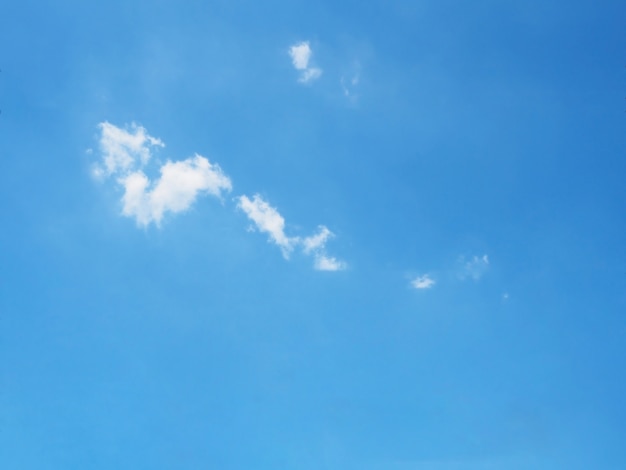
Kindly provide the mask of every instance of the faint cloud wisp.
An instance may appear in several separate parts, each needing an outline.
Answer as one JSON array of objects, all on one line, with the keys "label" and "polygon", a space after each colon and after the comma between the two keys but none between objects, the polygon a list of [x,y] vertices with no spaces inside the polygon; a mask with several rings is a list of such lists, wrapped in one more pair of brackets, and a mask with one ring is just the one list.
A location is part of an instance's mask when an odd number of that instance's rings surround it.
[{"label": "faint cloud wisp", "polygon": [[457,275],[460,280],[472,279],[472,280],[476,281],[480,280],[487,271],[489,266],[489,260],[486,254],[482,256],[474,256],[468,260],[463,256],[459,257],[459,267]]},{"label": "faint cloud wisp", "polygon": [[287,260],[295,247],[300,247],[303,253],[314,257],[314,268],[323,271],[337,271],[346,269],[346,263],[326,255],[325,249],[326,241],[335,235],[326,227],[322,225],[318,227],[318,233],[305,238],[287,236],[285,232],[285,221],[276,208],[273,207],[257,193],[251,199],[244,195],[237,197],[237,207],[245,213],[259,231],[268,234],[270,241],[278,246]]}]

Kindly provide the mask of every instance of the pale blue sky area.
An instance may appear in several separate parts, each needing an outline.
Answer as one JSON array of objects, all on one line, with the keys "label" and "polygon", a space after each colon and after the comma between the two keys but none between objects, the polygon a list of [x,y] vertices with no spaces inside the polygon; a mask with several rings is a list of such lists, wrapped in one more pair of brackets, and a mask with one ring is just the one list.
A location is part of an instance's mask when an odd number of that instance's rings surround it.
[{"label": "pale blue sky area", "polygon": [[87,2],[30,0],[0,4],[0,469],[142,469],[351,470],[626,469],[626,30],[624,1],[266,1],[129,1]]}]

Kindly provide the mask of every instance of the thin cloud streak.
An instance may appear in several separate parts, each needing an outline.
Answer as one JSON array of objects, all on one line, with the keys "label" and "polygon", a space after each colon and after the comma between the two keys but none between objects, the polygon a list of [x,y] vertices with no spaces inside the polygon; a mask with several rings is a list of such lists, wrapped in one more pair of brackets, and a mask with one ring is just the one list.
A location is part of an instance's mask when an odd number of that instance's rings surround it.
[{"label": "thin cloud streak", "polygon": [[305,238],[288,236],[285,232],[285,221],[276,208],[273,207],[258,194],[254,194],[251,200],[245,194],[237,198],[238,202],[237,207],[245,213],[259,231],[268,234],[270,241],[279,246],[285,259],[288,259],[295,248],[299,247],[303,254],[314,256],[314,269],[325,271],[337,271],[346,269],[346,263],[326,255],[325,246],[327,241],[335,235],[326,227],[320,224],[318,233]]},{"label": "thin cloud streak", "polygon": [[245,212],[249,219],[253,221],[259,231],[267,233],[271,241],[280,247],[283,255],[287,260],[298,240],[297,238],[288,237],[285,233],[285,221],[278,211],[262,199],[260,195],[255,194],[251,200],[245,195],[239,196],[237,207]]}]

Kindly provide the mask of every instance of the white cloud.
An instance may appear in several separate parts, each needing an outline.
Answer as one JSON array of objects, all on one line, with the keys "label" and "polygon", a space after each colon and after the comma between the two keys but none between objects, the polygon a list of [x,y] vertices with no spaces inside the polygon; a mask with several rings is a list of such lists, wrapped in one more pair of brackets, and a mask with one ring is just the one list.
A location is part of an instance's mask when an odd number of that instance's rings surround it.
[{"label": "white cloud", "polygon": [[133,123],[129,126],[128,130],[119,128],[107,122],[103,122],[98,125],[101,132],[100,143],[104,166],[97,166],[94,170],[94,175],[101,176],[109,176],[116,173],[130,171],[135,168],[145,166],[151,158],[151,147],[164,147],[164,143],[160,139],[152,137],[147,133],[146,129]]},{"label": "white cloud", "polygon": [[338,271],[346,268],[346,263],[326,255],[325,249],[326,241],[335,235],[326,227],[320,224],[318,233],[305,238],[288,236],[285,232],[285,221],[276,208],[273,207],[259,195],[255,194],[251,199],[244,195],[238,197],[238,208],[244,211],[253,222],[259,231],[267,233],[271,241],[280,247],[284,257],[288,258],[296,247],[300,247],[304,255],[314,255],[314,269],[328,271]]},{"label": "white cloud", "polygon": [[298,70],[306,70],[308,67],[308,63],[312,54],[312,52],[308,41],[304,41],[294,45],[290,47],[289,51],[294,67]]},{"label": "white cloud", "polygon": [[301,83],[308,83],[317,79],[322,75],[322,70],[319,68],[312,67],[314,68],[309,68],[303,71],[301,74],[300,78],[297,80]]},{"label": "white cloud", "polygon": [[289,49],[289,54],[292,60],[292,63],[295,69],[301,72],[298,81],[301,83],[309,83],[319,78],[322,74],[322,69],[317,67],[309,67],[309,62],[313,54],[308,41],[304,41],[293,45]]},{"label": "white cloud", "polygon": [[462,280],[470,278],[477,281],[485,274],[489,266],[489,260],[487,255],[480,256],[474,256],[467,261],[464,256],[459,257],[460,269],[459,267],[458,277]]},{"label": "white cloud", "polygon": [[315,259],[314,267],[316,270],[327,271],[337,271],[346,269],[346,262],[340,261],[333,257],[329,257],[324,255],[317,255]]},{"label": "white cloud", "polygon": [[427,274],[423,274],[425,275],[418,276],[411,281],[411,286],[416,289],[430,289],[435,285],[435,281]]},{"label": "white cloud", "polygon": [[125,191],[123,198],[123,214],[130,217],[135,217],[139,225],[147,226],[152,222],[159,226],[165,212],[179,213],[187,210],[195,201],[200,194],[205,193],[220,197],[223,191],[230,191],[232,187],[230,179],[223,173],[219,165],[211,164],[206,158],[198,155],[183,161],[174,162],[168,161],[160,169],[161,177],[153,184],[142,171],[135,171],[119,179],[120,184],[124,187]]},{"label": "white cloud", "polygon": [[284,257],[288,258],[294,246],[298,241],[298,239],[289,237],[284,233],[285,223],[284,219],[276,209],[271,206],[256,193],[251,201],[247,196],[243,195],[238,198],[238,207],[243,210],[254,223],[259,231],[268,233],[272,241],[281,248]]},{"label": "white cloud", "polygon": [[115,181],[125,190],[122,199],[123,208],[122,212],[125,216],[134,217],[139,225],[146,226],[153,222],[159,226],[165,213],[170,212],[175,213],[187,210],[195,201],[200,194],[210,194],[221,198],[222,191],[230,191],[232,187],[231,181],[222,171],[219,165],[210,163],[208,159],[199,155],[177,162],[168,161],[160,167],[160,177],[155,181],[151,181],[143,170],[151,158],[151,146],[165,146],[161,140],[150,136],[143,127],[132,124],[128,130],[119,128],[107,122],[98,125],[101,131],[100,144],[102,162],[94,167],[93,175],[101,178],[115,175]]},{"label": "white cloud", "polygon": [[321,225],[319,228],[319,232],[318,234],[307,237],[302,240],[304,254],[308,254],[317,250],[323,249],[328,239],[335,235],[325,226]]}]

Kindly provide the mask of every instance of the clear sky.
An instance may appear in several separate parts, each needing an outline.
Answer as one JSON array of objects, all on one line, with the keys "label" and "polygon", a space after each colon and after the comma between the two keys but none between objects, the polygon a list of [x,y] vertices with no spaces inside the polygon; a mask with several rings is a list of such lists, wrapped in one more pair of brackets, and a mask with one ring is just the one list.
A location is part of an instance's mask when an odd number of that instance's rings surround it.
[{"label": "clear sky", "polygon": [[626,456],[626,4],[623,0],[331,1],[68,1],[28,0],[0,3],[0,469],[179,469],[314,470],[625,469]]}]

